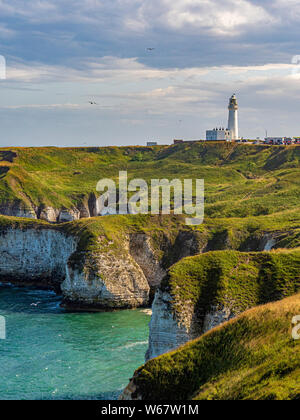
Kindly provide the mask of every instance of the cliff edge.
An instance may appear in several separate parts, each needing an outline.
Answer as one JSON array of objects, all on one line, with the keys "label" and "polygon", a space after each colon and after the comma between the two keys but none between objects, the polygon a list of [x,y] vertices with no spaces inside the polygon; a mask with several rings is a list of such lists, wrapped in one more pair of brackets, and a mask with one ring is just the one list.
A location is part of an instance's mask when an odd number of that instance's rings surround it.
[{"label": "cliff edge", "polygon": [[196,340],[190,342],[176,350],[151,360],[136,371],[130,383],[123,393],[120,399],[147,400],[157,401],[182,400],[300,400],[300,341],[292,339],[292,320],[294,316],[300,314],[300,294],[275,302],[249,310],[238,317],[212,330]]},{"label": "cliff edge", "polygon": [[243,312],[258,305],[279,300],[297,293],[300,289],[300,249],[293,250],[278,250],[262,252],[214,251],[183,259],[171,267],[156,294],[153,304],[150,326],[149,344],[146,359],[154,358],[200,336],[211,329],[237,316]]}]

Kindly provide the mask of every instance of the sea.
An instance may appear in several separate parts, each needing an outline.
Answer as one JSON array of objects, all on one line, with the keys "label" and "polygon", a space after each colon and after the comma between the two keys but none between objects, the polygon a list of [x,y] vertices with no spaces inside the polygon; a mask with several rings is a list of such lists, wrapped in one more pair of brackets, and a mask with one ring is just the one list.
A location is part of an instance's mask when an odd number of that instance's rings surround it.
[{"label": "sea", "polygon": [[27,288],[21,288],[0,284],[0,318],[6,325],[6,339],[0,339],[0,400],[116,400],[137,368],[143,364],[145,353],[147,349],[150,317],[149,311],[139,310],[129,310],[95,313],[70,313],[60,307],[61,297],[50,291],[44,291]]}]

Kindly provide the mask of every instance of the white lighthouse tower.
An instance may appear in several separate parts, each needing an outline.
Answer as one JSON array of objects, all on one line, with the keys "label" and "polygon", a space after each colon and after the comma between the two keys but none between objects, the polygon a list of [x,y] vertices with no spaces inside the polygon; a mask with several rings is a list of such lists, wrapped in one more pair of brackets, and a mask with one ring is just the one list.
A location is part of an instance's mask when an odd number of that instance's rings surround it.
[{"label": "white lighthouse tower", "polygon": [[235,140],[239,139],[238,124],[238,106],[237,99],[235,94],[233,94],[229,101],[229,105],[228,109],[229,109],[228,130],[230,131],[231,135],[231,140]]}]

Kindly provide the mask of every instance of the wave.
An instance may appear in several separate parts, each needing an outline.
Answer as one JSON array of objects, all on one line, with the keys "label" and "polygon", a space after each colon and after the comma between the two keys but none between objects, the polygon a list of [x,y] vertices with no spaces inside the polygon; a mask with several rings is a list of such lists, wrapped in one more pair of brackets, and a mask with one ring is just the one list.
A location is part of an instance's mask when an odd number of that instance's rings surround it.
[{"label": "wave", "polygon": [[130,343],[126,344],[123,346],[118,349],[127,349],[135,347],[141,345],[148,345],[148,341],[139,341],[141,342]]}]

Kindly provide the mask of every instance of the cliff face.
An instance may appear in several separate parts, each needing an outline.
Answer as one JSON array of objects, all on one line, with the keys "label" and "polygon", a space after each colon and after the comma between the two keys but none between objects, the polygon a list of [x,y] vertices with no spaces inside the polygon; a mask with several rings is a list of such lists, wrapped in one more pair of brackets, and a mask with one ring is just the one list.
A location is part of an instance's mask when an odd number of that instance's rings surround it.
[{"label": "cliff face", "polygon": [[43,220],[50,223],[61,223],[75,221],[83,218],[87,218],[101,216],[103,208],[103,205],[93,192],[91,193],[76,205],[69,208],[61,207],[56,208],[52,206],[42,205],[38,206],[34,205],[26,195],[22,193],[22,199],[10,201],[8,201],[4,204],[0,202],[0,215],[3,215],[11,217],[16,217]]},{"label": "cliff face", "polygon": [[[50,287],[54,288],[63,294],[63,303],[66,307],[74,309],[92,309],[132,308],[148,305],[150,289],[155,290],[160,284],[166,273],[167,264],[173,263],[187,254],[197,251],[197,240],[190,231],[185,233],[175,231],[174,244],[165,234],[161,236],[155,245],[151,233],[127,233],[121,229],[117,230],[114,239],[108,239],[100,217],[99,221],[95,219],[88,222],[77,222],[55,226],[36,221],[28,222],[7,219],[0,231],[0,280],[17,284]],[[57,216],[57,212],[50,208],[44,209],[49,218]],[[96,229],[89,230],[89,224],[96,224]],[[115,219],[103,218],[103,222]]]},{"label": "cliff face", "polygon": [[25,218],[34,219],[38,219],[46,221],[50,223],[59,223],[68,222],[72,221],[77,220],[81,217],[90,217],[87,213],[82,212],[78,209],[74,207],[70,209],[57,209],[50,206],[46,206],[36,207],[32,205],[24,203],[21,200],[16,202],[10,203],[0,205],[0,214],[5,216]]},{"label": "cliff face", "polygon": [[[97,218],[57,225],[51,225],[40,221],[20,219],[0,218],[0,280],[17,284],[51,287],[63,294],[64,306],[76,309],[98,309],[131,308],[148,305],[150,291],[159,288],[163,279],[167,277],[167,268],[180,260],[185,262],[185,256],[200,253],[208,248],[208,234],[184,230],[179,220],[171,219],[141,218],[139,229],[132,229],[130,216]],[[234,316],[232,310],[225,305],[214,310],[210,307],[200,316],[194,309],[195,305],[189,303],[193,296],[183,300],[180,317],[175,314],[173,306],[173,295],[168,288],[160,289],[154,300],[153,315],[150,326],[149,358],[156,356],[193,338],[210,326]],[[272,237],[269,235],[260,240],[269,246]],[[178,286],[180,290],[186,290],[185,284]],[[143,232],[143,227],[147,227],[147,231]],[[154,230],[149,230],[150,223]]]},{"label": "cliff face", "polygon": [[184,310],[179,317],[175,315],[172,306],[173,297],[168,293],[158,289],[153,303],[151,320],[149,326],[149,346],[145,356],[146,361],[161,355],[175,349],[189,341],[194,339],[221,324],[237,316],[231,309],[225,307],[223,308],[213,307],[202,317],[198,317],[195,313],[193,304],[189,301],[185,302]]},{"label": "cliff face", "polygon": [[[130,247],[137,248],[142,243],[148,244],[147,236],[137,235],[136,241],[133,234],[130,238],[125,236],[119,245],[123,249],[115,248],[113,241],[109,242],[102,236],[98,236],[98,240],[101,250],[92,251],[79,249],[80,238],[75,235],[71,235],[62,229],[58,230],[46,225],[36,228],[25,228],[7,227],[0,232],[0,281],[21,285],[32,285],[38,287],[50,287],[62,293],[64,306],[75,309],[87,309],[95,310],[121,308],[133,308],[147,305],[149,300],[150,283],[159,282],[159,274],[161,270],[152,253],[151,247],[147,245],[143,248],[149,251],[140,262],[142,266],[141,268],[130,253]],[[138,260],[138,253],[134,253]],[[147,255],[149,260],[147,265]]]},{"label": "cliff face", "polygon": [[[142,270],[127,251],[121,255],[112,250],[101,251],[103,252],[86,254],[81,268],[77,267],[74,263],[69,261],[67,268],[66,277],[61,286],[64,298],[64,303],[65,307],[98,309],[113,308],[133,308],[148,305],[150,287],[147,280]],[[124,243],[125,251],[128,244]]]},{"label": "cliff face", "polygon": [[30,229],[26,230],[10,228],[0,234],[0,281],[5,282],[11,282],[20,284],[40,286],[49,286],[57,288],[64,279],[66,274],[66,264],[71,254],[76,250],[77,242],[76,238],[65,235],[58,231],[47,229],[40,230]]},{"label": "cliff face", "polygon": [[21,202],[12,202],[14,203],[0,204],[0,214],[2,215],[14,217],[19,217],[23,218],[36,219],[37,217],[35,210],[32,207],[28,206]]},{"label": "cliff face", "polygon": [[161,281],[166,274],[166,270],[162,266],[156,255],[151,242],[151,238],[145,234],[141,233],[142,234],[137,233],[129,235],[129,250],[130,254],[142,270],[149,283],[150,287],[156,287],[160,285]]},{"label": "cliff face", "polygon": [[147,361],[180,346],[193,338],[190,329],[192,321],[192,312],[187,312],[183,322],[179,323],[172,310],[171,301],[172,303],[172,297],[169,293],[158,290],[155,295],[155,298],[152,307],[152,314],[149,326],[149,346],[145,357]]},{"label": "cliff face", "polygon": [[300,394],[299,367],[300,341],[291,340],[291,320],[295,314],[300,312],[300,295],[297,294],[289,298],[257,307],[245,312],[235,319],[207,333],[172,352],[151,360],[136,370],[133,377],[121,396],[123,400],[171,401],[200,400],[299,400]]},{"label": "cliff face", "polygon": [[[288,296],[299,290],[300,284],[298,269],[300,262],[298,253],[295,258],[289,254],[249,253],[238,253],[231,251],[223,251],[221,252],[211,252],[194,257],[185,259],[173,266],[156,293],[152,309],[152,315],[149,327],[149,346],[146,355],[146,360],[154,358],[196,338],[219,325],[233,318],[245,310],[257,305]],[[289,258],[291,266],[290,271],[282,272],[281,264],[288,264]],[[270,244],[270,237],[266,243]],[[279,275],[280,281],[275,279]]]}]

